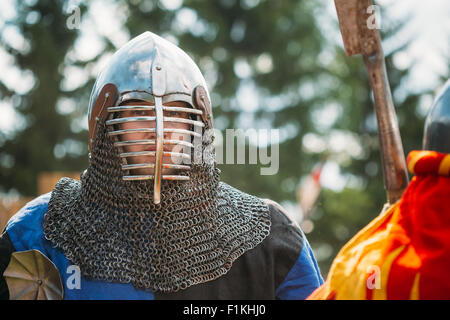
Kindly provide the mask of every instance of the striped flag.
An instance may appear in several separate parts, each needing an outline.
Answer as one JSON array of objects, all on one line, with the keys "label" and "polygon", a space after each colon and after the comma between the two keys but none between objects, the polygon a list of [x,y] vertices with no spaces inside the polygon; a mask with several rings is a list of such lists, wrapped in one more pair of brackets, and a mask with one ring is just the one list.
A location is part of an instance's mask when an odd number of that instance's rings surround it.
[{"label": "striped flag", "polygon": [[309,175],[305,178],[297,189],[297,201],[302,211],[303,215],[303,220],[305,220],[313,208],[320,194],[321,186],[320,179],[323,167],[323,162],[322,162],[316,166]]},{"label": "striped flag", "polygon": [[444,154],[431,151],[413,151],[407,156],[408,170],[415,175],[399,201],[385,210],[352,238],[340,251],[333,262],[325,283],[310,295],[309,299],[356,299],[361,300],[390,299],[450,299],[450,273],[448,269],[450,265],[450,154]]}]

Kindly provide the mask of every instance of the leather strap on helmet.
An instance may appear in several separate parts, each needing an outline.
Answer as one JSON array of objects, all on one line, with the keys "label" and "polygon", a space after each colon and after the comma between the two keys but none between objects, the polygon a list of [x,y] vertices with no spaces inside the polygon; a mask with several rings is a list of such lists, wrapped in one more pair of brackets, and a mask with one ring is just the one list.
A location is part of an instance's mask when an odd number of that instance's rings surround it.
[{"label": "leather strap on helmet", "polygon": [[115,105],[118,98],[118,92],[117,87],[113,84],[109,83],[104,86],[101,91],[96,101],[92,111],[91,117],[89,120],[89,150],[92,151],[92,144],[96,136],[97,128],[98,121],[105,122],[108,116],[107,108]]}]

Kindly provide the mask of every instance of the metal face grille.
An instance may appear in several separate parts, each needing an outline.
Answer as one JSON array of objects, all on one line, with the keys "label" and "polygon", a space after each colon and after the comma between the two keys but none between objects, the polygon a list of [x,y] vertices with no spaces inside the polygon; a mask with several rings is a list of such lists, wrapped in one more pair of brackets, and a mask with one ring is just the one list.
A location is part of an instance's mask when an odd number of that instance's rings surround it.
[{"label": "metal face grille", "polygon": [[[162,105],[161,98],[155,97],[155,105],[136,105],[116,106],[108,108],[108,112],[113,114],[112,119],[106,121],[106,126],[113,126],[108,135],[119,137],[113,145],[119,149],[120,157],[124,160],[122,165],[123,175],[123,180],[154,180],[154,203],[160,203],[161,180],[189,180],[189,176],[182,173],[190,170],[195,141],[201,141],[202,129],[206,126],[201,120],[202,111],[192,108]],[[184,124],[190,129],[180,128],[178,124]],[[129,140],[130,135],[139,138]],[[184,114],[188,117],[171,116]],[[176,138],[164,138],[174,136]]]}]

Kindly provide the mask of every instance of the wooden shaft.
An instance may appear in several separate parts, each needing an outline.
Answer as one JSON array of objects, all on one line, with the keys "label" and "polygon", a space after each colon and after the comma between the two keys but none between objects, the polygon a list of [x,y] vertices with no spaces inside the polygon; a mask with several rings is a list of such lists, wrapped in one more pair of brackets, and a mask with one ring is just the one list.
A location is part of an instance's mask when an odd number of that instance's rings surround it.
[{"label": "wooden shaft", "polygon": [[369,56],[363,56],[367,68],[375,102],[375,108],[378,127],[381,157],[383,172],[384,184],[387,194],[388,202],[391,204],[399,200],[408,184],[408,177],[406,164],[396,115],[388,80],[383,52],[380,50],[376,53]]}]

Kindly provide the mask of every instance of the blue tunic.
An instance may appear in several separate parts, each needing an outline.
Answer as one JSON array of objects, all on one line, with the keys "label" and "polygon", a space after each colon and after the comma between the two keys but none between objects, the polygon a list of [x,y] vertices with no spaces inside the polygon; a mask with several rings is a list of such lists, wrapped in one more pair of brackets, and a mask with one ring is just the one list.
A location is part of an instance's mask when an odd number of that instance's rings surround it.
[{"label": "blue tunic", "polygon": [[[131,284],[108,282],[86,279],[58,248],[54,247],[44,236],[43,227],[44,215],[48,209],[48,204],[51,193],[47,193],[30,202],[11,218],[7,225],[6,232],[14,251],[22,251],[34,249],[39,250],[53,262],[59,271],[64,289],[64,299],[119,299],[123,300],[128,299],[182,299],[186,298],[199,299],[252,299],[265,298],[288,299],[304,299],[323,282],[316,260],[309,244],[305,236],[298,226],[290,220],[277,206],[269,205],[272,216],[271,234],[257,247],[247,252],[235,261],[230,271],[225,275],[215,280],[186,289],[174,294],[156,294],[148,290],[137,289]],[[0,275],[6,266],[0,267]],[[261,290],[274,292],[260,293]],[[0,241],[6,241],[6,237],[2,237]]]}]

